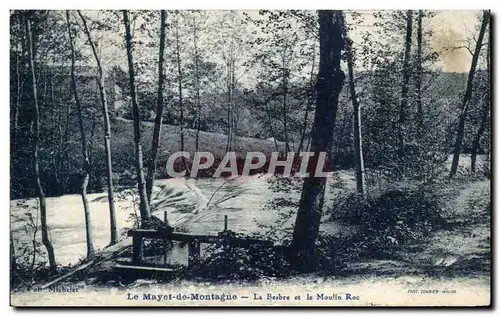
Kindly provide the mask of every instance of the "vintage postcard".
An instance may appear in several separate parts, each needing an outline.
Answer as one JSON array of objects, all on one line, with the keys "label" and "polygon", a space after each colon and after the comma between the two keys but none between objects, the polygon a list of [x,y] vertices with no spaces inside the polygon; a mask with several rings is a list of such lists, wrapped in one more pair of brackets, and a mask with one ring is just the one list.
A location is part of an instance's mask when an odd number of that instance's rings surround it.
[{"label": "vintage postcard", "polygon": [[491,305],[491,60],[490,11],[372,10],[156,10],[10,10],[10,300],[13,307],[44,306],[329,306],[487,306]]}]

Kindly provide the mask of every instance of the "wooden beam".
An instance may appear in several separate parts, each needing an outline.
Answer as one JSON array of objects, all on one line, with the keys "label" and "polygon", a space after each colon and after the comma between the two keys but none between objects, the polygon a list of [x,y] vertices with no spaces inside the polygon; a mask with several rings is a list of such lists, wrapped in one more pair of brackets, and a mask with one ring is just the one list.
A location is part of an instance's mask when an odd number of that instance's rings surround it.
[{"label": "wooden beam", "polygon": [[273,246],[273,242],[249,238],[235,238],[228,236],[199,235],[193,235],[181,233],[171,233],[166,230],[146,229],[133,229],[128,231],[128,236],[134,237],[138,237],[156,239],[167,239],[169,240],[189,242],[196,241],[200,243],[221,243],[223,242],[229,245],[244,247],[248,247],[252,245],[260,245],[269,247]]},{"label": "wooden beam", "polygon": [[138,235],[133,237],[133,241],[132,258],[132,262],[135,264],[141,264],[143,256],[142,237],[143,236]]},{"label": "wooden beam", "polygon": [[122,269],[139,270],[152,271],[169,272],[173,272],[174,270],[170,268],[159,267],[145,266],[128,265],[116,263],[113,267],[115,269]]}]

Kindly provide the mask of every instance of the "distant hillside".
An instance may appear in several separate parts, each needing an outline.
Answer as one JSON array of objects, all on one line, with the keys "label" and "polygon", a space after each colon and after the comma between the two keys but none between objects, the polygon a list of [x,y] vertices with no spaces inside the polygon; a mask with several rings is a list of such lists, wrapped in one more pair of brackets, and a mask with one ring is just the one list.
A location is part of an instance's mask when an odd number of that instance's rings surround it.
[{"label": "distant hillside", "polygon": [[[125,151],[133,149],[134,143],[133,141],[134,137],[133,124],[131,120],[121,118],[117,118],[112,125],[112,149],[120,151]],[[233,140],[233,151],[240,153],[244,153],[252,151],[257,151],[267,153],[275,151],[275,145],[273,140],[268,140],[255,138],[235,136]],[[217,155],[224,155],[227,140],[227,136],[220,133],[216,133],[200,131],[199,136],[199,147],[198,151],[207,151]],[[160,151],[167,151],[171,153],[180,151],[180,127],[163,124],[161,136]],[[142,138],[145,151],[149,151],[151,146],[154,123],[150,122],[142,122]],[[195,130],[184,128],[184,133],[185,151],[191,152],[195,152]],[[284,142],[278,142],[279,149],[283,150],[284,146]]]}]

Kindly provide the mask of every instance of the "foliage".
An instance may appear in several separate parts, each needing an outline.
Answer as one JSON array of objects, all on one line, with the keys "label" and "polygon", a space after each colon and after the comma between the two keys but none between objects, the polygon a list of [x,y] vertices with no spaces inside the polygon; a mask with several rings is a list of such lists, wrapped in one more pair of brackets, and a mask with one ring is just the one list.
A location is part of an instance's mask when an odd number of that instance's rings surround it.
[{"label": "foliage", "polygon": [[[273,247],[269,248],[256,245],[247,248],[231,247],[227,247],[223,245],[214,245],[208,250],[210,255],[202,260],[200,264],[188,269],[187,274],[189,278],[205,279],[217,281],[226,281],[238,280],[249,281],[259,279],[265,277],[286,277],[292,274],[292,268],[290,264],[286,259],[285,247]],[[241,239],[245,236],[237,236]]]},{"label": "foliage", "polygon": [[332,215],[334,219],[344,221],[358,227],[358,232],[352,240],[361,255],[370,256],[382,256],[389,255],[398,247],[422,241],[433,231],[439,228],[447,228],[447,222],[445,218],[444,200],[442,184],[418,183],[407,183],[395,187],[391,187],[380,190],[371,190],[369,195],[363,198],[356,194],[347,195],[342,201],[336,201],[337,204],[333,206],[333,211]]},{"label": "foliage", "polygon": [[24,213],[21,217],[14,217],[15,222],[16,221],[22,222],[24,234],[30,238],[27,240],[12,240],[12,234],[11,237],[11,246],[14,246],[16,249],[13,254],[11,251],[11,264],[16,263],[11,268],[11,284],[13,287],[22,286],[24,283],[30,285],[35,282],[48,276],[49,272],[48,262],[46,253],[42,248],[42,244],[39,240],[39,215],[38,206],[33,209]]}]

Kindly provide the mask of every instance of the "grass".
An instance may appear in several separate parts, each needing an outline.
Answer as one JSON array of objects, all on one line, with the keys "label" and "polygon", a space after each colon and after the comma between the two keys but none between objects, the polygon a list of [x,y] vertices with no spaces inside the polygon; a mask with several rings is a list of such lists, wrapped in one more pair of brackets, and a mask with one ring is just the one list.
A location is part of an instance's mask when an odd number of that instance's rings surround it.
[{"label": "grass", "polygon": [[[130,152],[130,146],[134,146],[134,133],[132,121],[118,118],[113,125],[112,134],[112,140],[113,149],[118,152],[125,151]],[[243,137],[235,136],[233,140],[233,151],[244,154],[247,152],[256,151],[267,153],[275,151],[274,141],[247,137]],[[199,131],[199,147],[198,151],[206,151],[210,152],[216,156],[222,156],[226,153],[225,148],[226,148],[227,136],[223,134]],[[180,150],[180,126],[164,125],[162,127],[160,148],[161,153],[168,152],[172,153]],[[142,139],[145,152],[149,152],[151,147],[154,124],[145,121],[142,125]],[[191,129],[184,129],[185,146],[184,150],[193,153],[195,150],[195,130]],[[277,142],[281,150],[284,147],[282,142]]]},{"label": "grass", "polygon": [[[129,120],[117,118],[111,126],[111,151],[114,176],[114,181],[117,186],[129,186],[135,184],[135,148],[133,123]],[[180,151],[180,126],[164,125],[162,127],[157,163],[157,178],[163,178],[162,170],[168,158],[169,154]],[[93,172],[90,189],[99,192],[105,188],[105,177],[106,171],[105,160],[105,153],[100,136],[99,141],[95,141],[91,156]],[[260,152],[267,154],[276,151],[274,141],[247,137],[234,136],[232,150],[239,156],[244,156],[248,152]],[[199,136],[199,146],[198,151],[204,151],[212,153],[216,158],[222,158],[226,152],[227,136],[223,134],[200,131]],[[151,148],[154,123],[144,121],[141,125],[141,133],[143,152],[144,170],[151,156]],[[79,172],[81,162],[79,142],[73,142],[70,147],[70,167],[75,173]],[[193,154],[195,150],[195,129],[184,129],[184,150]],[[75,182],[76,187],[68,193],[79,193],[79,182]],[[277,142],[280,150],[284,150],[284,142]]]}]

